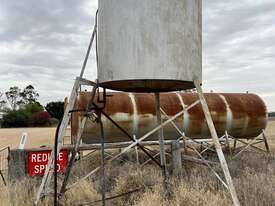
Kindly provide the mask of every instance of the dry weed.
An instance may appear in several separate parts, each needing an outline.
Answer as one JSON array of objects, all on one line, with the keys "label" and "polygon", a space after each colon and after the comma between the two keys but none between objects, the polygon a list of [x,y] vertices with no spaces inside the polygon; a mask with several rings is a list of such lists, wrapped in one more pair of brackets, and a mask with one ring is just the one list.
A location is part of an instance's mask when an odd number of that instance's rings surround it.
[{"label": "dry weed", "polygon": [[[127,205],[136,206],[194,206],[227,206],[231,205],[231,200],[230,196],[226,190],[209,170],[208,168],[201,166],[188,165],[188,176],[186,175],[172,177],[169,181],[170,195],[165,196],[163,191],[161,171],[153,165],[149,165],[145,168],[140,168],[134,165],[119,161],[109,165],[106,169],[106,181],[107,191],[106,196],[110,197],[128,192],[139,188],[139,191],[108,201],[108,205],[112,205],[123,206]],[[242,206],[275,206],[275,160],[274,155],[263,155],[255,153],[245,153],[235,160],[228,160],[230,169],[240,202]],[[0,187],[0,206],[28,206],[32,205],[39,182],[34,179],[26,179],[8,185],[7,187],[3,186]],[[101,199],[100,190],[101,192],[101,185],[97,174],[97,178],[91,178],[82,182],[78,186],[67,192],[61,201],[62,205],[71,206],[75,206],[87,202],[92,202]],[[52,205],[52,196],[43,201],[42,206]],[[80,173],[74,172],[72,176],[76,178],[86,173],[82,170]],[[95,168],[97,164],[88,166],[82,165],[81,168]],[[87,160],[87,164],[92,161]],[[221,173],[220,169],[216,170]]]}]

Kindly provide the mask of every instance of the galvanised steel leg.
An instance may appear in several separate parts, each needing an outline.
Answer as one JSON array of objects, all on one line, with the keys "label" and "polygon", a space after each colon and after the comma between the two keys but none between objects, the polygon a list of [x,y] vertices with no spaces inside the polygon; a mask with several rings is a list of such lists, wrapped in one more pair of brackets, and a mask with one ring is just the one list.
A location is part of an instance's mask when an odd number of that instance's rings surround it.
[{"label": "galvanised steel leg", "polygon": [[[160,154],[161,165],[162,167],[164,178],[164,185],[167,190],[168,188],[167,189],[168,184],[167,183],[168,173],[166,165],[166,158],[165,153],[164,142],[163,127],[161,127],[158,131],[159,140]],[[161,114],[160,105],[160,98],[159,93],[155,93],[155,100],[156,108],[157,124],[160,125],[162,124]]]},{"label": "galvanised steel leg", "polygon": [[211,116],[206,100],[203,94],[201,86],[201,82],[197,80],[195,80],[194,83],[196,87],[203,111],[212,137],[221,166],[227,183],[229,191],[231,195],[233,201],[233,205],[236,206],[240,206],[240,205],[232,179],[229,171],[228,166],[221,147],[217,133]]},{"label": "galvanised steel leg", "polygon": [[101,136],[101,186],[102,202],[102,206],[104,206],[106,205],[105,190],[105,150],[104,152],[105,148],[105,138],[103,125],[101,117],[101,113],[99,113],[99,118],[98,118],[100,126]]}]

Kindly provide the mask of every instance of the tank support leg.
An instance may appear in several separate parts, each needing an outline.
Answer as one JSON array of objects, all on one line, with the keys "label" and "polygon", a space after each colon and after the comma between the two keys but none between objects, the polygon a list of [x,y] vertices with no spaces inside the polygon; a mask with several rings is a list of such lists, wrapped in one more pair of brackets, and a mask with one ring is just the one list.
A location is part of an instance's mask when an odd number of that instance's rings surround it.
[{"label": "tank support leg", "polygon": [[101,117],[101,115],[99,112],[99,118],[98,118],[99,120],[101,136],[101,188],[102,202],[102,206],[104,206],[106,205],[105,194],[105,138],[103,125]]},{"label": "tank support leg", "polygon": [[181,148],[180,141],[178,140],[174,140],[173,142],[172,140],[171,146],[172,162],[173,170],[173,174],[177,175],[181,173],[182,169],[182,165]]},{"label": "tank support leg", "polygon": [[229,137],[227,131],[225,131],[225,136],[227,148],[229,152],[230,158],[232,158],[232,154],[233,156],[232,151],[230,145]]},{"label": "tank support leg", "polygon": [[[138,146],[135,146],[136,162],[137,166],[140,165],[139,156]],[[137,140],[135,135],[133,135],[134,140],[136,141]]]},{"label": "tank support leg", "polygon": [[[228,136],[232,139],[234,139],[234,147],[233,154],[234,154],[233,158],[235,158],[241,154],[243,152],[248,150],[249,149],[259,152],[265,152],[270,153],[269,144],[268,144],[266,136],[264,130],[263,130],[261,134],[261,135],[251,139],[252,138],[249,138],[246,140],[236,138],[230,135]],[[237,148],[240,149],[236,152],[235,153],[236,147],[238,141],[241,144],[243,144],[239,147]],[[264,145],[265,149],[261,148],[263,147],[258,147],[259,144],[261,144],[264,143]]]},{"label": "tank support leg", "polygon": [[234,141],[233,152],[234,155],[235,151],[235,150],[237,146],[237,141],[234,137]]},{"label": "tank support leg", "polygon": [[[158,131],[159,140],[160,154],[161,165],[162,167],[164,178],[164,185],[167,190],[168,183],[167,185],[167,183],[168,173],[166,165],[166,160],[164,144],[164,140],[163,127],[161,126],[161,127]],[[160,125],[162,125],[161,113],[160,106],[160,98],[159,93],[155,93],[155,104],[157,120],[157,124]]]},{"label": "tank support leg", "polygon": [[225,177],[229,191],[230,192],[233,203],[234,206],[240,206],[240,205],[232,179],[229,170],[227,163],[222,150],[221,146],[211,115],[205,98],[203,94],[201,86],[201,82],[195,79],[194,83],[196,87],[201,104],[209,130],[213,140],[220,163]]}]

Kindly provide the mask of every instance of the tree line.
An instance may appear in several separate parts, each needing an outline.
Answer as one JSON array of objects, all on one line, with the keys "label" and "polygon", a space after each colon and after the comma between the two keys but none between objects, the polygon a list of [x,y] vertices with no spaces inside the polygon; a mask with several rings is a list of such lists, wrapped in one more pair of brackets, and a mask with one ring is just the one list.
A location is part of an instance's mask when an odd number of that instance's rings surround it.
[{"label": "tree line", "polygon": [[64,110],[64,102],[58,101],[53,101],[46,104],[44,108],[38,100],[39,94],[31,84],[22,89],[17,86],[10,87],[8,91],[4,92],[0,92],[0,126],[5,128],[12,127],[18,127],[41,126],[49,126],[57,124],[63,116]]}]

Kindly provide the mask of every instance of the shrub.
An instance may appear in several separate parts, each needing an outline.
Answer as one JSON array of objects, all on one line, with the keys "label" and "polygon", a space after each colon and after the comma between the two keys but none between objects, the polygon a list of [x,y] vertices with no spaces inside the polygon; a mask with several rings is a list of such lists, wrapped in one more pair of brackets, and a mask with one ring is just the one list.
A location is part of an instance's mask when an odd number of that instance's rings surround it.
[{"label": "shrub", "polygon": [[43,126],[50,125],[50,119],[51,117],[49,113],[44,111],[43,112],[39,112],[35,113],[32,117],[32,121],[31,121],[33,126]]},{"label": "shrub", "polygon": [[27,112],[24,110],[21,109],[17,111],[10,111],[6,114],[3,117],[2,123],[2,127],[27,127],[29,125],[31,118],[31,114]]},{"label": "shrub", "polygon": [[25,111],[30,113],[31,114],[37,113],[38,112],[42,112],[43,110],[43,106],[38,102],[35,102],[27,104],[24,106]]}]

